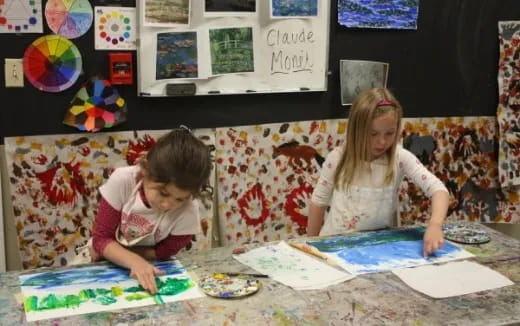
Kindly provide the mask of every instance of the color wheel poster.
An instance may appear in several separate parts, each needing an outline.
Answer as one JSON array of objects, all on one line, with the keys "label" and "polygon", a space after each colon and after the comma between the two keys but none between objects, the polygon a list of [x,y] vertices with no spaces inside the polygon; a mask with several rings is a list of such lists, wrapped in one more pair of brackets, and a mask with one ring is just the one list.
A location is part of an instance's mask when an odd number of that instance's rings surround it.
[{"label": "color wheel poster", "polygon": [[46,19],[50,29],[55,33],[70,39],[73,39],[81,36],[87,32],[92,24],[93,18],[92,6],[88,0],[49,0],[46,5],[45,10]]},{"label": "color wheel poster", "polygon": [[0,33],[43,33],[43,26],[42,7],[41,0],[33,0],[29,1],[25,0],[0,0]]},{"label": "color wheel poster", "polygon": [[128,7],[95,7],[95,50],[136,50],[136,9]]},{"label": "color wheel poster", "polygon": [[39,38],[26,48],[23,60],[24,69],[24,73],[26,77],[32,85],[40,90],[50,92],[59,92],[67,89],[75,83],[81,73],[82,67],[82,59],[78,49],[71,41],[58,35],[48,35]]}]

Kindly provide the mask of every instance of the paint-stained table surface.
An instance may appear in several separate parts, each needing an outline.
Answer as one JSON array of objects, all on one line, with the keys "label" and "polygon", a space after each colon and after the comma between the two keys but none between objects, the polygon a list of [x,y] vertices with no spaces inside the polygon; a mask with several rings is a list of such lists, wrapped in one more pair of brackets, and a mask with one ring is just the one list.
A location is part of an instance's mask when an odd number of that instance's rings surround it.
[{"label": "paint-stained table surface", "polygon": [[[230,300],[207,297],[199,299],[118,311],[84,315],[41,321],[33,325],[75,325],[229,325],[487,325],[520,324],[520,241],[481,225],[491,236],[491,242],[479,245],[463,245],[465,249],[476,255],[475,260],[498,271],[513,281],[515,285],[446,299],[433,299],[412,290],[390,272],[361,275],[351,280],[324,290],[296,291],[270,279],[261,279],[264,287],[257,293],[247,298]],[[212,250],[179,258],[195,278],[204,276],[214,272],[230,271],[253,272],[247,267],[242,265],[231,257],[232,248],[214,248]],[[20,300],[19,272],[0,273],[0,325],[26,325],[25,316]]]}]

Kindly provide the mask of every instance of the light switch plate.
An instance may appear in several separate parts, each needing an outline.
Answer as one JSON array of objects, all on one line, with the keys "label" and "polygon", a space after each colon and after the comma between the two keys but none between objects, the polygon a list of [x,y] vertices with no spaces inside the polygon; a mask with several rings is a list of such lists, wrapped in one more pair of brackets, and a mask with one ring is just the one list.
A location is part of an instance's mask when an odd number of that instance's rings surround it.
[{"label": "light switch plate", "polygon": [[5,58],[4,70],[5,74],[5,87],[24,87],[24,80],[23,63],[22,59],[15,59]]}]

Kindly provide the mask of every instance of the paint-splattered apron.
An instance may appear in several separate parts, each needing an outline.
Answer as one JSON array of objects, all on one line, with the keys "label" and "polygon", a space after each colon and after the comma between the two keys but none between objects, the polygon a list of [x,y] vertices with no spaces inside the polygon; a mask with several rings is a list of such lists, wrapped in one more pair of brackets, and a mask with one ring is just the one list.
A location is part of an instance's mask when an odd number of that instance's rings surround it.
[{"label": "paint-splattered apron", "polygon": [[[118,224],[115,235],[116,239],[123,247],[142,246],[152,246],[156,244],[155,237],[156,232],[159,226],[163,221],[166,214],[159,214],[159,217],[151,231],[141,236],[128,240],[123,235],[120,229],[122,224]],[[91,251],[93,250],[92,238],[90,238],[86,244],[76,249],[77,255],[68,264],[83,264],[92,262]],[[143,181],[139,181],[133,190],[129,199],[122,209],[122,214],[130,215],[137,199],[140,195],[139,190]]]},{"label": "paint-splattered apron", "polygon": [[330,212],[325,216],[325,221],[319,236],[328,235],[341,234],[354,231],[374,230],[396,225],[397,221],[397,186],[392,185],[390,186],[375,188],[369,188],[352,186],[346,191],[341,191],[335,190],[332,197]]}]

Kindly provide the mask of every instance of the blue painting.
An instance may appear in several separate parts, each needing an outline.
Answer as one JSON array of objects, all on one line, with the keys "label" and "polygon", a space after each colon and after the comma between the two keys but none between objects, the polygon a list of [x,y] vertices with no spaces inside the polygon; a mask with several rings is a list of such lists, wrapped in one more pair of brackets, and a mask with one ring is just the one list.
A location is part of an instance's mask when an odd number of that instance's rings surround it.
[{"label": "blue painting", "polygon": [[158,292],[152,295],[145,291],[135,279],[129,277],[129,270],[110,264],[105,264],[89,266],[88,265],[39,273],[26,274],[19,277],[22,293],[24,297],[24,306],[27,321],[33,321],[52,318],[142,306],[197,298],[203,296],[194,282],[187,274],[183,266],[176,260],[153,263],[157,268],[163,271],[164,275],[156,277]]},{"label": "blue painting", "polygon": [[166,79],[187,78],[198,78],[198,57],[197,32],[169,32],[167,33],[161,33],[157,34],[156,80]]},{"label": "blue painting", "polygon": [[307,244],[313,246],[341,267],[353,274],[361,274],[388,271],[393,269],[417,266],[473,257],[473,255],[452,243],[446,242],[443,248],[436,251],[428,258],[423,258],[423,236],[425,231],[424,227],[379,231],[340,236],[312,241],[308,241]]},{"label": "blue painting", "polygon": [[417,29],[417,22],[419,6],[419,0],[338,0],[338,22],[346,27],[365,28],[396,29]]},{"label": "blue painting", "polygon": [[318,0],[271,0],[271,17],[316,17],[318,14]]}]

